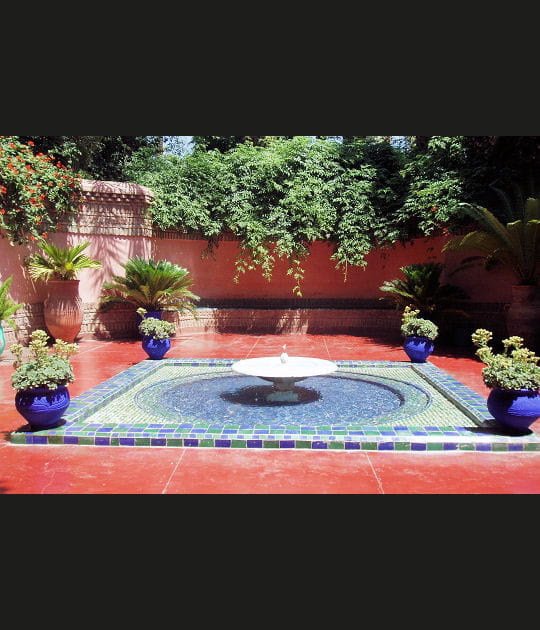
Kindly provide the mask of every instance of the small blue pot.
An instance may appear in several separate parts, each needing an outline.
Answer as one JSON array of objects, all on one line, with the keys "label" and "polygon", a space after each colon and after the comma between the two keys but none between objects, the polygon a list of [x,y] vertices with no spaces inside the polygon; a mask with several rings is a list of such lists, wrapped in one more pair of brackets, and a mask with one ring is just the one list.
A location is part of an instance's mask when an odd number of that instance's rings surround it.
[{"label": "small blue pot", "polygon": [[159,360],[163,358],[166,353],[170,350],[172,344],[170,339],[162,339],[164,340],[155,339],[150,336],[144,336],[142,342],[142,349],[146,352],[150,359]]},{"label": "small blue pot", "polygon": [[499,388],[493,388],[490,393],[487,400],[487,407],[492,416],[505,428],[515,432],[528,432],[530,425],[540,417],[540,393],[530,390],[506,390]]},{"label": "small blue pot", "polygon": [[411,336],[406,336],[403,348],[405,352],[411,361],[417,363],[424,363],[434,350],[434,345],[433,341],[425,337]]},{"label": "small blue pot", "polygon": [[69,392],[66,386],[59,386],[55,390],[51,390],[46,387],[33,388],[28,390],[18,390],[15,396],[15,406],[17,410],[25,419],[30,425],[33,430],[40,430],[53,428],[59,425],[63,415],[70,403],[70,397]]}]

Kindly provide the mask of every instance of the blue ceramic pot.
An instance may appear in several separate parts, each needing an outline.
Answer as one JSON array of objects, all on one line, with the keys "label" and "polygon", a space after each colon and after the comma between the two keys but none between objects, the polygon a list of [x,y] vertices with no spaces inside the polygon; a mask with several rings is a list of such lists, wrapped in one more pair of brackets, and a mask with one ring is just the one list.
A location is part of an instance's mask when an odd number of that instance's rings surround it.
[{"label": "blue ceramic pot", "polygon": [[142,342],[142,349],[146,352],[150,359],[157,360],[162,359],[166,353],[170,350],[171,346],[171,339],[162,339],[164,340],[155,339],[150,336],[144,336]]},{"label": "blue ceramic pot", "polygon": [[433,341],[425,337],[411,336],[406,336],[403,348],[409,359],[413,362],[421,363],[426,362],[427,358],[434,352],[434,345]]},{"label": "blue ceramic pot", "polygon": [[493,388],[490,393],[487,400],[487,406],[490,413],[504,428],[519,432],[528,432],[530,425],[540,417],[540,393],[526,389],[514,390],[507,390],[499,388]]},{"label": "blue ceramic pot", "polygon": [[61,420],[62,416],[70,403],[70,396],[67,387],[63,385],[52,391],[46,387],[33,388],[28,390],[18,390],[15,396],[15,406],[17,410],[25,419],[30,425],[33,430],[39,430],[52,428],[59,425]]}]

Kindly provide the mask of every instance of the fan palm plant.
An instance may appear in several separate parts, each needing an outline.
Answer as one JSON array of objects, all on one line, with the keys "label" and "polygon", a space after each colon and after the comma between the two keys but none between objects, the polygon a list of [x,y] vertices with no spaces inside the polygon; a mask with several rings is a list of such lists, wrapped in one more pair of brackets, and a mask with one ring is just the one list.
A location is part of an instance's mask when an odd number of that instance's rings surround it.
[{"label": "fan palm plant", "polygon": [[441,284],[441,275],[444,268],[442,263],[428,262],[413,264],[400,268],[405,277],[404,279],[394,279],[386,282],[378,289],[388,294],[381,300],[392,299],[398,309],[403,309],[408,306],[412,306],[419,311],[421,317],[433,318],[442,313],[452,313],[467,316],[465,312],[454,307],[455,300],[468,299],[468,295],[459,287],[448,284]]},{"label": "fan palm plant", "polygon": [[191,291],[193,280],[188,270],[171,262],[162,260],[156,261],[144,259],[140,257],[135,257],[128,260],[123,266],[125,272],[125,276],[113,276],[112,280],[103,284],[103,293],[100,301],[102,311],[116,303],[128,303],[149,312],[162,311],[167,311],[189,312],[196,316],[196,310],[194,302],[201,299]]},{"label": "fan palm plant", "polygon": [[90,245],[89,241],[81,243],[72,247],[61,248],[49,242],[42,240],[37,243],[43,252],[28,257],[25,263],[29,271],[31,278],[35,280],[41,280],[47,282],[51,280],[75,280],[80,271],[87,268],[101,268],[102,263],[89,257],[82,252]]},{"label": "fan palm plant", "polygon": [[462,260],[461,264],[456,271],[460,271],[481,263],[487,271],[499,266],[505,266],[513,272],[520,286],[537,285],[540,271],[540,199],[529,198],[520,206],[514,207],[507,201],[506,209],[511,220],[505,224],[485,207],[463,204],[465,211],[479,224],[479,228],[449,241],[444,247],[443,251],[465,252],[469,251],[477,253]]}]

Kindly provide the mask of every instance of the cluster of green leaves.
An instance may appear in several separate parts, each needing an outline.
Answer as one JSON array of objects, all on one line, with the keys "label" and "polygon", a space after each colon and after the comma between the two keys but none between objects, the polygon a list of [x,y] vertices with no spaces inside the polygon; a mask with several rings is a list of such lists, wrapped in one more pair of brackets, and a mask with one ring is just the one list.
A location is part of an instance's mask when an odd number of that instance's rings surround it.
[{"label": "cluster of green leaves", "polygon": [[438,337],[439,330],[437,325],[433,322],[424,318],[418,317],[420,311],[409,306],[406,306],[403,312],[402,319],[401,332],[404,337],[414,336],[419,337],[424,337],[433,341]]},{"label": "cluster of green leaves", "polygon": [[192,292],[193,278],[187,269],[165,260],[147,260],[141,257],[133,257],[122,265],[125,271],[124,276],[114,275],[111,280],[103,283],[100,304],[101,309],[106,310],[116,303],[130,304],[146,311],[176,311],[180,313],[188,312],[196,316],[196,307],[193,303],[201,299]]},{"label": "cluster of green leaves", "polygon": [[31,256],[25,260],[25,264],[29,270],[29,274],[32,279],[46,282],[50,280],[72,280],[76,279],[80,271],[88,268],[97,269],[102,267],[102,263],[87,256],[83,251],[90,245],[90,241],[83,242],[71,247],[62,248],[41,239],[37,242],[42,251]]},{"label": "cluster of green leaves", "polygon": [[489,345],[493,337],[492,331],[484,329],[477,329],[472,336],[473,343],[478,349],[475,353],[486,366],[482,372],[483,380],[487,387],[509,390],[525,390],[538,391],[540,387],[540,358],[535,353],[524,346],[524,341],[521,337],[513,336],[503,340],[503,352],[496,354]]},{"label": "cluster of green leaves", "polygon": [[415,263],[400,268],[405,278],[398,278],[384,282],[380,289],[386,296],[380,299],[388,299],[394,302],[397,308],[402,309],[406,306],[411,306],[419,309],[421,316],[434,317],[443,313],[455,313],[464,314],[462,310],[455,308],[456,301],[470,298],[468,294],[457,286],[441,282],[441,278],[444,267],[443,263],[431,262]]},{"label": "cluster of green leaves", "polygon": [[14,136],[0,136],[0,232],[9,239],[12,244],[23,244],[30,240],[48,238],[48,232],[57,231],[60,219],[67,213],[76,212],[80,198],[80,183],[74,172],[50,155],[39,152],[34,154],[31,144],[23,144]]},{"label": "cluster of green leaves", "polygon": [[62,385],[67,385],[75,380],[74,372],[68,358],[79,350],[77,344],[70,344],[58,338],[52,347],[48,346],[49,337],[45,331],[41,330],[32,331],[28,348],[29,356],[25,358],[23,345],[16,343],[10,349],[15,357],[13,364],[15,369],[11,380],[13,388],[18,391],[41,387],[46,387],[52,391]]},{"label": "cluster of green leaves", "polygon": [[176,331],[176,328],[174,324],[170,322],[152,317],[147,317],[142,320],[138,328],[140,333],[145,336],[152,337],[153,339],[160,340],[168,339],[174,336]]},{"label": "cluster of green leaves", "polygon": [[13,279],[13,276],[9,276],[5,281],[0,282],[0,326],[3,321],[14,329],[18,328],[15,321],[14,322],[13,316],[23,305],[15,302],[11,297],[9,293]]},{"label": "cluster of green leaves", "polygon": [[503,206],[508,222],[504,223],[486,208],[474,205],[464,204],[464,208],[479,227],[464,235],[452,239],[444,246],[443,251],[476,252],[476,255],[465,257],[456,271],[461,271],[480,264],[488,271],[500,266],[510,269],[520,285],[537,285],[540,277],[540,198],[518,199],[517,204],[511,202],[506,194],[501,196],[506,202]]}]

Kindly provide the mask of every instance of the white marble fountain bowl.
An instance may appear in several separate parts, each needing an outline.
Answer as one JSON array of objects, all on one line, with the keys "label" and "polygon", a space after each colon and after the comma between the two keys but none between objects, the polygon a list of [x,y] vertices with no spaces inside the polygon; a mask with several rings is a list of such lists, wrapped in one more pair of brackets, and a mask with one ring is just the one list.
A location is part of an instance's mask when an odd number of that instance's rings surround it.
[{"label": "white marble fountain bowl", "polygon": [[233,364],[232,369],[238,373],[249,376],[254,376],[273,383],[275,392],[268,396],[268,400],[275,401],[294,401],[298,398],[291,392],[295,383],[310,377],[327,375],[337,370],[337,365],[329,361],[315,358],[303,357],[291,357],[284,354],[279,357],[264,357],[242,360]]}]

